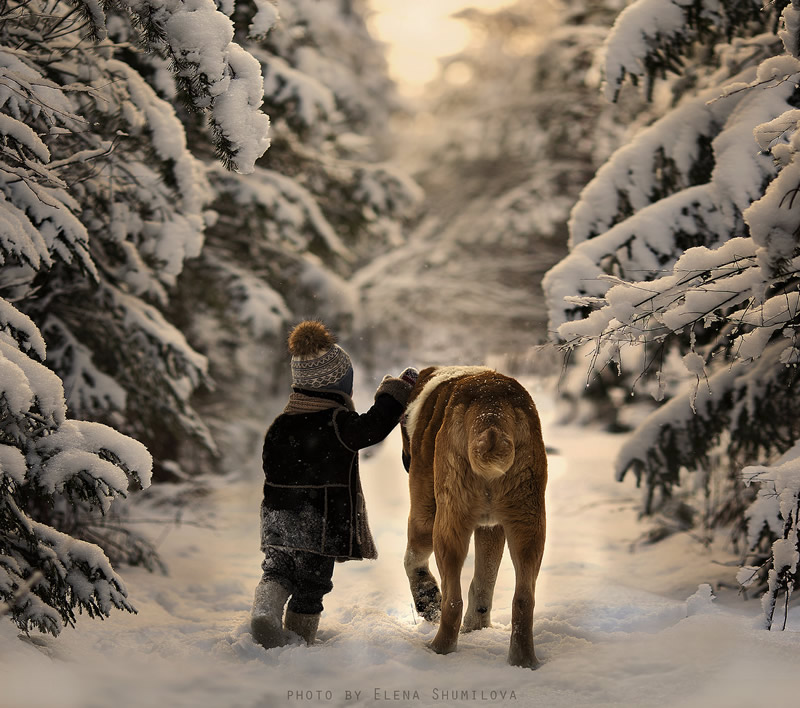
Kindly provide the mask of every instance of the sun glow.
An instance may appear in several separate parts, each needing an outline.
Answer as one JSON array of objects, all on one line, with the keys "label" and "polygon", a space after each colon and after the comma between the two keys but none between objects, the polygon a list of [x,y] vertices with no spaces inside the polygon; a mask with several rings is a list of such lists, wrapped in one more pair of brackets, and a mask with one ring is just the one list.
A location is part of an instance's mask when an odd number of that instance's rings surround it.
[{"label": "sun glow", "polygon": [[403,91],[410,93],[419,92],[425,84],[437,75],[439,58],[457,53],[469,43],[470,34],[468,28],[460,21],[453,18],[452,14],[469,7],[487,10],[495,10],[510,4],[511,0],[405,0],[401,3],[396,0],[370,0],[374,13],[370,20],[370,26],[376,37],[387,45],[387,57],[390,73]]}]

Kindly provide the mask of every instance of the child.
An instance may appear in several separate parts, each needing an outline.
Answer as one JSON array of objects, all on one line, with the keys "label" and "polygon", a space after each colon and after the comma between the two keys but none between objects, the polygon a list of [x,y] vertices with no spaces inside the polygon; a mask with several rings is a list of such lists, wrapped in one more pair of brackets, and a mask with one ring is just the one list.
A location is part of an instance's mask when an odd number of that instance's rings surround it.
[{"label": "child", "polygon": [[[349,357],[322,323],[304,320],[289,334],[293,392],[286,407],[267,430],[263,449],[264,495],[261,510],[262,549],[265,554],[262,579],[256,589],[251,621],[252,637],[267,649],[290,642],[292,632],[311,644],[314,640],[323,606],[322,597],[332,589],[333,562],[377,557],[368,522],[358,471],[358,450],[383,440],[400,420],[418,372],[413,368],[406,369],[399,378],[386,376],[378,388],[373,406],[363,416],[355,412],[352,400],[353,370]],[[284,621],[283,610],[288,598],[288,606]]]}]

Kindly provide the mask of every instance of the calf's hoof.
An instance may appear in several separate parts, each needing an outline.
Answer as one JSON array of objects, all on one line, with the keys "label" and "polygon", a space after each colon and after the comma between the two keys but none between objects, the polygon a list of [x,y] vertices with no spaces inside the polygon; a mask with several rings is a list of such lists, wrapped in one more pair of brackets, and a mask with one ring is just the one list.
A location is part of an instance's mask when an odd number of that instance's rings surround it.
[{"label": "calf's hoof", "polygon": [[508,662],[511,665],[534,670],[538,668],[540,664],[534,652],[530,652],[526,653],[522,652],[515,652],[513,649],[509,651]]},{"label": "calf's hoof", "polygon": [[441,594],[438,586],[434,583],[419,590],[415,595],[415,608],[419,615],[431,622],[437,622],[441,615]]},{"label": "calf's hoof", "polygon": [[443,655],[451,653],[455,651],[457,647],[457,639],[452,641],[441,637],[439,632],[437,635],[428,645],[430,649],[438,654],[442,654]]},{"label": "calf's hoof", "polygon": [[488,608],[479,607],[476,611],[469,610],[465,615],[461,629],[461,633],[466,633],[487,628],[491,626],[490,613]]}]

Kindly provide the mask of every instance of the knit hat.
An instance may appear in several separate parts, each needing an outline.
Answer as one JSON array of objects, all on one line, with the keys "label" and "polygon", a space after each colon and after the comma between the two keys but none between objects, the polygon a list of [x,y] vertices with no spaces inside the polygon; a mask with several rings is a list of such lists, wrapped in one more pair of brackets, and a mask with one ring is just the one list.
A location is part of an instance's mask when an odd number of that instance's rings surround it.
[{"label": "knit hat", "polygon": [[346,351],[337,345],[335,337],[321,321],[307,320],[297,325],[289,335],[288,346],[291,356],[292,384],[294,388],[309,389],[334,389],[352,395],[353,370],[350,358]]}]

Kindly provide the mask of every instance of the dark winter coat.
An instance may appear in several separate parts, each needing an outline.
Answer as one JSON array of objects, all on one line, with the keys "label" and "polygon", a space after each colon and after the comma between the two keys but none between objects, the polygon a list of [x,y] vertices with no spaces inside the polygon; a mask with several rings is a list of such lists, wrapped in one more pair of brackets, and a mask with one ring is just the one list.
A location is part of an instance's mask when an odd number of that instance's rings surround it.
[{"label": "dark winter coat", "polygon": [[267,432],[263,448],[264,498],[262,505],[262,549],[271,546],[312,552],[343,559],[375,558],[377,554],[368,525],[358,466],[358,450],[382,441],[399,421],[411,387],[398,379],[384,380],[376,395],[374,405],[365,413],[360,415],[354,411],[348,397],[338,393],[296,390],[295,397],[306,397],[312,403],[328,403],[329,408],[311,412],[285,412],[277,417]]}]

